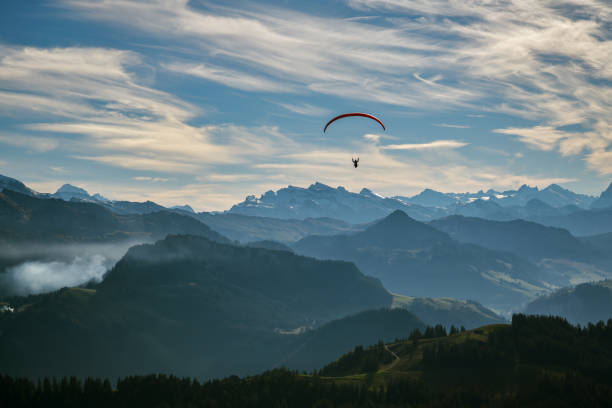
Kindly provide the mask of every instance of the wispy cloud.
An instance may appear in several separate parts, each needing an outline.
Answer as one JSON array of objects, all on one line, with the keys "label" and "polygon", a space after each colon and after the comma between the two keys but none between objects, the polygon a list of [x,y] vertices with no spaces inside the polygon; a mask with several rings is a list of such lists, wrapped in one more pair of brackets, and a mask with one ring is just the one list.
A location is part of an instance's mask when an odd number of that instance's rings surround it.
[{"label": "wispy cloud", "polygon": [[[310,92],[426,110],[465,107],[504,113],[534,120],[540,128],[557,128],[578,123],[586,129],[586,137],[576,132],[566,135],[566,142],[555,144],[562,154],[571,154],[583,150],[602,152],[602,140],[610,145],[612,136],[609,113],[612,109],[612,77],[610,24],[612,12],[605,2],[594,0],[566,0],[561,7],[554,1],[525,2],[520,0],[497,2],[438,0],[425,2],[414,0],[348,0],[346,4],[358,10],[395,12],[395,16],[381,25],[378,19],[364,18],[350,19],[316,16],[266,5],[239,9],[210,5],[205,9],[191,7],[186,0],[147,3],[124,0],[89,1],[85,0],[66,0],[65,4],[80,17],[126,25],[162,39],[201,49],[199,60],[188,66],[178,66],[176,61],[167,62],[179,72],[200,76],[235,88],[271,92],[286,92],[288,83],[292,92]],[[550,146],[547,141],[518,137],[518,141],[534,146]],[[227,66],[211,64],[212,59],[227,62]]]},{"label": "wispy cloud", "polygon": [[11,134],[0,134],[0,144],[6,144],[21,147],[35,151],[40,152],[46,152],[55,149],[58,145],[58,141],[53,138],[37,137],[20,134],[21,135]]},{"label": "wispy cloud", "polygon": [[217,67],[203,64],[175,63],[163,64],[163,67],[174,72],[197,77],[220,83],[227,86],[248,91],[260,91],[281,93],[294,91],[292,85],[280,83],[277,81],[258,76],[251,75],[242,71],[237,71],[221,67]]},{"label": "wispy cloud", "polygon": [[388,140],[396,140],[399,138],[397,137],[392,135],[386,134],[380,134],[376,133],[378,134],[364,134],[363,137],[366,140],[377,144],[380,143],[381,139]]},{"label": "wispy cloud", "polygon": [[397,144],[391,145],[381,146],[381,149],[390,150],[420,150],[443,149],[455,149],[463,147],[469,144],[467,143],[454,140],[439,140],[433,142],[418,144]]},{"label": "wispy cloud", "polygon": [[[65,0],[68,15],[130,28],[155,38],[165,51],[154,56],[163,62],[149,66],[153,60],[131,51],[86,47],[46,48],[0,46],[0,111],[3,116],[26,117],[18,147],[28,148],[28,139],[42,151],[52,149],[83,160],[131,170],[126,180],[133,185],[108,187],[99,192],[128,199],[151,199],[167,205],[189,202],[200,208],[227,208],[243,190],[256,192],[288,184],[308,185],[314,179],[359,190],[365,183],[386,195],[427,187],[447,190],[516,187],[515,183],[538,184],[560,179],[526,170],[519,174],[501,166],[483,166],[462,155],[469,141],[445,140],[382,146],[383,135],[366,135],[339,149],[289,135],[279,127],[227,124],[205,125],[205,111],[168,92],[155,89],[156,77],[141,78],[139,71],[175,73],[192,82],[210,81],[243,91],[282,94],[310,96],[332,95],[363,103],[391,104],[396,111],[434,112],[465,107],[467,112],[499,112],[533,121],[528,125],[508,125],[495,131],[533,149],[569,155],[584,155],[589,168],[603,174],[612,174],[609,152],[612,139],[611,107],[610,8],[595,0],[567,0],[561,8],[551,1],[529,2],[514,0],[499,2],[436,0],[348,1],[348,5],[372,12],[394,10],[395,17],[345,19],[327,15],[318,16],[253,2],[239,9],[211,4],[197,8],[186,0],[146,2],[123,0]],[[273,100],[289,112],[316,117],[330,114],[316,102]],[[179,173],[185,185],[129,179],[148,173],[159,178],[173,178],[162,173]],[[397,160],[398,150],[422,151],[410,162]],[[362,157],[359,173],[350,164],[351,153]],[[572,124],[585,131],[564,131]]]},{"label": "wispy cloud", "polygon": [[169,160],[157,159],[125,154],[126,155],[111,155],[85,156],[75,155],[74,158],[93,161],[116,167],[135,170],[153,170],[165,172],[190,174],[195,172],[199,168],[195,164],[175,162]]},{"label": "wispy cloud", "polygon": [[70,135],[70,142],[61,147],[73,157],[128,169],[188,173],[193,173],[211,165],[227,163],[235,164],[249,162],[256,155],[267,155],[292,146],[292,141],[274,127],[263,126],[250,129],[234,125],[192,126],[188,122],[202,111],[172,95],[145,86],[131,70],[141,62],[134,54],[115,50],[88,48],[64,48],[48,49],[26,48],[3,48],[4,56],[0,58],[0,82],[5,90],[0,98],[0,107],[5,103],[17,114],[27,118],[24,128],[29,133],[44,134],[40,136],[0,134],[0,142],[42,151],[58,148],[63,137]]},{"label": "wispy cloud", "polygon": [[466,129],[470,128],[470,126],[466,125],[450,124],[442,123],[438,123],[433,125],[439,127],[451,128]]},{"label": "wispy cloud", "polygon": [[[161,38],[188,43],[201,50],[202,76],[242,89],[246,87],[238,78],[249,78],[249,86],[256,84],[262,90],[279,89],[284,92],[290,83],[297,92],[313,92],[414,107],[437,106],[462,105],[480,93],[442,83],[434,87],[414,77],[405,77],[406,69],[416,72],[429,65],[428,59],[431,53],[438,51],[437,42],[430,39],[413,37],[400,28],[383,28],[370,23],[366,20],[349,20],[315,16],[270,6],[263,7],[253,6],[250,10],[210,6],[207,11],[190,7],[187,1],[162,1],[154,4],[126,1],[96,2],[72,0],[64,2],[82,17],[125,24]],[[225,59],[233,68],[223,67],[207,68],[214,56],[215,60]],[[259,72],[276,81],[276,86],[258,77],[255,81],[251,72]],[[200,63],[190,66],[193,75]]]},{"label": "wispy cloud", "polygon": [[549,151],[557,147],[560,141],[567,138],[568,134],[553,127],[549,126],[537,126],[532,128],[519,128],[495,129],[494,132],[497,133],[517,136],[519,140],[526,144],[530,147],[534,149]]},{"label": "wispy cloud", "polygon": [[305,104],[297,104],[279,103],[278,105],[289,111],[302,115],[313,116],[321,116],[328,115],[332,112],[327,109],[304,103]]},{"label": "wispy cloud", "polygon": [[170,179],[166,178],[159,177],[141,176],[134,176],[136,177],[132,177],[132,179],[137,181],[156,182],[166,182]]}]

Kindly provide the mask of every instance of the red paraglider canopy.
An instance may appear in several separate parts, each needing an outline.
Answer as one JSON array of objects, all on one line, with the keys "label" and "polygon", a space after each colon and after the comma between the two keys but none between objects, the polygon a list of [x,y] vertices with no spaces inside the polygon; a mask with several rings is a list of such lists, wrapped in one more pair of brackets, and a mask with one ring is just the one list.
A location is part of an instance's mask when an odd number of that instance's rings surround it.
[{"label": "red paraglider canopy", "polygon": [[368,118],[373,120],[377,122],[382,126],[383,130],[387,130],[386,129],[384,125],[381,120],[380,120],[374,116],[366,113],[360,113],[357,112],[353,113],[348,113],[337,116],[333,118],[325,125],[324,129],[324,133],[329,125],[335,121],[342,118],[356,116]]}]

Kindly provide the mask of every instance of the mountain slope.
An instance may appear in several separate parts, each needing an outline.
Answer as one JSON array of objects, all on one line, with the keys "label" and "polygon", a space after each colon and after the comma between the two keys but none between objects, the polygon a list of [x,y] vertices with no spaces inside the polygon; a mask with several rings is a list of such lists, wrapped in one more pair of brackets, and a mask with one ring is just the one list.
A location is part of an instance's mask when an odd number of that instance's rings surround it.
[{"label": "mountain slope", "polygon": [[307,218],[303,220],[293,219],[283,219],[225,213],[221,214],[206,213],[202,212],[194,216],[194,217],[230,239],[244,243],[253,241],[270,240],[281,242],[294,242],[306,236],[315,234],[326,235],[357,231],[362,229],[358,226],[354,226],[342,221],[329,218]]},{"label": "mountain slope", "polygon": [[554,315],[563,317],[574,323],[579,323],[584,325],[590,322],[595,323],[601,320],[607,321],[612,318],[612,279],[598,282],[580,284],[572,288],[564,288],[556,291],[550,294],[539,298],[528,304],[525,312],[529,314]]},{"label": "mountain slope", "polygon": [[0,315],[0,357],[3,372],[31,376],[93,375],[120,376],[137,373],[163,372],[207,378],[211,376],[251,373],[272,367],[296,345],[277,331],[313,325],[371,308],[389,307],[392,297],[378,281],[360,273],[355,266],[347,262],[323,261],[297,256],[289,252],[226,245],[195,236],[169,236],[155,244],[132,247],[108,274],[103,282],[85,289],[72,288],[45,295],[12,299],[16,313]]},{"label": "mountain slope", "polygon": [[447,297],[475,300],[496,309],[507,309],[529,300],[546,291],[538,279],[541,273],[537,267],[528,261],[508,252],[495,251],[472,245],[456,243],[446,234],[428,225],[415,221],[399,210],[363,231],[352,235],[320,236],[307,237],[292,245],[296,252],[324,259],[340,259],[352,261],[365,273],[379,278],[391,292],[421,297]]},{"label": "mountain slope", "polygon": [[459,327],[463,326],[468,329],[492,324],[505,323],[506,320],[491,310],[474,301],[468,300],[460,300],[449,298],[421,298],[398,295],[394,295],[392,308],[399,308],[407,310],[419,317],[425,323],[430,326],[434,326],[440,324],[446,327],[454,326]]},{"label": "mountain slope", "polygon": [[288,368],[311,371],[317,369],[334,360],[339,356],[352,350],[355,346],[360,345],[368,346],[379,341],[390,342],[397,338],[407,338],[415,329],[424,330],[426,326],[419,318],[409,311],[400,309],[382,309],[362,312],[358,314],[331,321],[319,328],[304,334],[300,340],[299,346],[287,356],[283,362]]},{"label": "mountain slope", "polygon": [[591,205],[591,208],[607,208],[612,207],[612,183],[610,183],[610,184],[606,190],[601,193],[600,197],[595,200]]},{"label": "mountain slope", "polygon": [[612,252],[612,231],[611,233],[606,233],[597,235],[582,237],[581,236],[581,240],[597,248],[602,251],[609,253]]},{"label": "mountain slope", "polygon": [[[333,366],[344,368],[345,373],[337,373],[336,381],[352,381],[368,379],[372,384],[391,386],[400,379],[417,378],[438,391],[456,389],[463,396],[456,401],[471,401],[464,406],[495,406],[502,399],[507,399],[509,405],[532,406],[575,406],[587,401],[599,401],[592,406],[605,406],[612,394],[612,380],[608,373],[612,362],[612,321],[583,329],[571,325],[564,319],[553,317],[514,315],[511,325],[492,325],[469,331],[447,335],[426,334],[387,345],[387,350],[394,353],[396,361],[384,364],[376,373],[368,378],[364,370],[357,376],[352,365],[361,363],[359,356],[388,357],[378,354],[376,348],[355,351],[341,357]],[[489,397],[487,404],[482,402]]]},{"label": "mountain slope", "polygon": [[528,220],[536,222],[544,225],[567,229],[575,236],[584,236],[602,234],[612,232],[612,208],[607,208],[575,211],[563,214],[540,215],[524,217]]},{"label": "mountain slope", "polygon": [[537,263],[547,276],[545,280],[550,284],[560,287],[593,280],[604,279],[612,276],[612,253],[597,247],[583,239],[579,239],[570,234],[567,230],[553,227],[548,227],[532,222],[521,220],[504,221],[504,222],[457,216],[453,216],[432,221],[431,225],[445,232],[458,241],[475,244],[488,248],[513,252],[532,261]]},{"label": "mountain slope", "polygon": [[536,261],[545,258],[561,258],[587,262],[604,255],[601,251],[571,235],[567,230],[553,227],[548,227],[532,222],[521,220],[514,220],[504,222],[458,216],[452,216],[433,221],[429,224],[448,234],[453,238],[461,242],[471,243],[493,249],[510,251]]},{"label": "mountain slope", "polygon": [[92,196],[90,196],[88,192],[84,189],[68,184],[64,184],[54,193],[50,195],[50,197],[60,199],[66,201],[73,201],[71,200],[80,201],[89,201],[94,202],[97,200]]},{"label": "mountain slope", "polygon": [[0,175],[0,192],[3,190],[8,190],[18,192],[22,194],[33,196],[39,195],[38,193],[28,187],[20,181],[6,176]]},{"label": "mountain slope", "polygon": [[52,242],[103,241],[114,241],[138,238],[159,238],[172,233],[201,235],[217,241],[228,242],[226,238],[191,217],[170,212],[161,212],[139,215],[118,215],[95,203],[71,202],[55,199],[40,199],[4,189],[0,194],[0,241],[15,243],[21,241]]}]

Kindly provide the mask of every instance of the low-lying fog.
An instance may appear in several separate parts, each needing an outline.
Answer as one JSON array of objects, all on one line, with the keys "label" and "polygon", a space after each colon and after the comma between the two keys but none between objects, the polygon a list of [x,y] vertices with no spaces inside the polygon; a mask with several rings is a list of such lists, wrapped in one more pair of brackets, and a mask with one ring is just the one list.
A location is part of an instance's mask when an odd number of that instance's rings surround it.
[{"label": "low-lying fog", "polygon": [[0,258],[3,265],[0,265],[0,295],[16,295],[23,296],[54,291],[63,287],[79,286],[92,282],[101,282],[104,276],[127,251],[132,246],[143,243],[143,241],[125,241],[120,243],[88,244],[45,245],[38,244],[0,245]]}]

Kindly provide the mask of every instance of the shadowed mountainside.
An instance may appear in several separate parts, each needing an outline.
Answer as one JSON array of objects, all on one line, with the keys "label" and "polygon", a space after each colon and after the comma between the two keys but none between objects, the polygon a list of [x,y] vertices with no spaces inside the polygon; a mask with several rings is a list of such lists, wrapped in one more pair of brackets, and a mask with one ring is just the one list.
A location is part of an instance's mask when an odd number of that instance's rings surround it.
[{"label": "shadowed mountainside", "polygon": [[202,223],[188,216],[166,211],[145,214],[127,215],[118,215],[105,208],[93,203],[69,202],[57,199],[40,199],[5,189],[0,195],[0,241],[15,243],[20,241],[29,242],[50,242],[54,243],[71,242],[91,242],[114,241],[143,237],[150,238],[162,238],[168,234],[185,234],[200,235],[219,242],[229,242],[229,240]]},{"label": "shadowed mountainside", "polygon": [[0,404],[13,407],[48,407],[60,400],[66,406],[117,407],[185,406],[190,407],[289,407],[300,408],[323,407],[367,407],[376,408],[415,407],[576,407],[607,407],[612,399],[612,379],[608,373],[612,361],[612,321],[582,329],[574,327],[561,319],[515,315],[511,325],[494,325],[448,335],[439,328],[430,328],[421,335],[387,345],[380,343],[372,347],[358,347],[322,369],[319,374],[332,374],[337,376],[305,375],[282,369],[273,370],[245,378],[232,377],[203,383],[167,375],[153,375],[122,378],[113,392],[110,382],[97,379],[34,382],[0,375]]},{"label": "shadowed mountainside", "polygon": [[320,261],[295,255],[289,252],[228,245],[193,236],[169,236],[155,244],[132,247],[108,274],[102,283],[85,288],[64,289],[50,294],[11,299],[17,312],[0,314],[0,359],[3,371],[17,375],[38,376],[42,375],[121,376],[138,373],[163,372],[204,377],[253,373],[268,368],[288,354],[295,344],[277,331],[316,325],[363,310],[391,306],[392,297],[376,279],[364,276],[352,263],[334,261]]},{"label": "shadowed mountainside", "polygon": [[462,244],[453,240],[445,233],[430,226],[414,220],[401,211],[397,211],[363,231],[351,235],[313,236],[302,239],[293,245],[295,252],[324,259],[340,259],[354,262],[363,272],[379,278],[390,291],[416,297],[449,297],[461,299],[473,299],[495,309],[507,309],[534,298],[538,295],[547,291],[540,281],[542,273],[536,265],[512,253],[492,250],[469,244]]},{"label": "shadowed mountainside", "polygon": [[[528,259],[538,264],[546,276],[544,280],[549,283],[559,287],[612,277],[612,256],[611,247],[605,248],[601,245],[597,245],[598,238],[593,238],[591,243],[588,239],[576,238],[565,229],[544,226],[533,222],[521,220],[503,221],[494,221],[477,218],[468,218],[460,216],[453,216],[433,221],[429,224],[447,233],[453,238],[461,242],[470,243],[492,249],[512,252]],[[603,238],[599,238],[603,245]]]},{"label": "shadowed mountainside", "polygon": [[612,280],[606,280],[604,281],[581,284],[571,288],[566,288],[560,289],[548,295],[543,296],[535,300],[527,305],[525,312],[529,314],[550,315],[560,316],[565,318],[574,323],[578,323],[584,325],[590,322],[595,323],[601,320],[606,320],[612,318]]},{"label": "shadowed mountainside", "polygon": [[419,318],[409,311],[400,309],[372,310],[329,322],[317,329],[304,334],[300,340],[301,344],[283,360],[283,365],[295,369],[311,371],[317,369],[334,360],[339,356],[350,351],[357,345],[371,345],[379,341],[390,342],[397,338],[406,338],[415,330],[425,330],[425,324]]},{"label": "shadowed mountainside", "polygon": [[363,229],[359,226],[355,226],[339,220],[328,218],[287,219],[271,218],[228,213],[221,214],[205,213],[200,213],[192,216],[230,239],[245,243],[254,241],[271,240],[281,242],[293,242],[309,235],[327,235],[353,232]]}]

